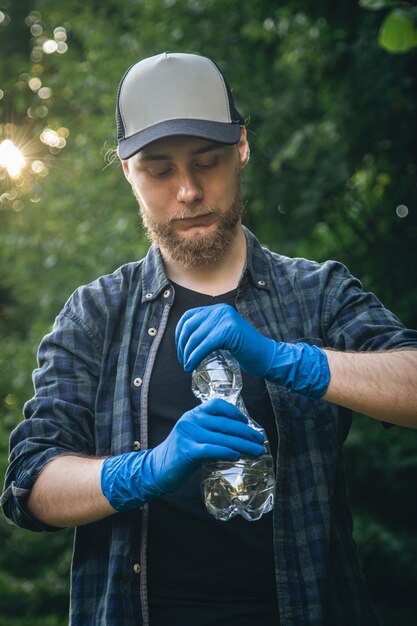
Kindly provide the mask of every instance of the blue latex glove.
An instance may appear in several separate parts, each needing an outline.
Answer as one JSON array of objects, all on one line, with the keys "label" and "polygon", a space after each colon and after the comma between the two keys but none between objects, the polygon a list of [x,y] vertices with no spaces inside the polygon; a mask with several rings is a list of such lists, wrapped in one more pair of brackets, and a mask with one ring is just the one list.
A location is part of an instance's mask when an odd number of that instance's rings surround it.
[{"label": "blue latex glove", "polygon": [[176,340],[178,357],[187,372],[192,372],[208,354],[217,349],[227,350],[235,356],[243,370],[256,377],[279,383],[290,390],[314,398],[321,398],[326,392],[330,379],[330,373],[325,352],[319,348],[302,342],[296,343],[277,342],[264,336],[252,327],[232,306],[222,304],[196,308],[188,311],[181,318],[176,329]]},{"label": "blue latex glove", "polygon": [[107,458],[104,462],[101,474],[101,487],[104,494],[114,509],[121,511],[137,508],[154,498],[176,490],[193,474],[203,460],[214,459],[237,461],[242,454],[253,456],[258,456],[264,453],[264,436],[247,425],[247,417],[233,405],[221,399],[213,399],[185,413],[178,421],[167,438],[158,447],[140,452],[134,452]]}]

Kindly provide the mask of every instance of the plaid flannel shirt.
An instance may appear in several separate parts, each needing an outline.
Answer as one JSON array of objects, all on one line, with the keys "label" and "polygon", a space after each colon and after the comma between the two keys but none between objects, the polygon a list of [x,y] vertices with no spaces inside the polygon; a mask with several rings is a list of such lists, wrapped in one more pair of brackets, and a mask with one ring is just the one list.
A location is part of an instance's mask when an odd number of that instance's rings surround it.
[{"label": "plaid flannel shirt", "polygon": [[[5,514],[17,525],[36,531],[55,531],[32,517],[24,504],[29,491],[44,465],[60,454],[115,455],[147,447],[147,411],[149,379],[175,293],[165,273],[159,250],[153,246],[143,260],[126,265],[75,292],[57,318],[52,332],[43,339],[38,352],[39,367],[34,373],[35,397],[24,405],[24,419],[11,434],[9,466],[1,501]],[[274,512],[274,536],[277,592],[282,626],[368,626],[379,623],[360,571],[352,534],[351,518],[346,499],[341,448],[349,425],[349,413],[327,402],[292,394],[277,384],[267,383],[276,419],[278,438],[276,498]],[[264,335],[283,341],[303,341],[340,350],[376,350],[417,346],[417,332],[405,329],[395,316],[384,308],[373,294],[363,292],[360,284],[341,264],[331,261],[321,264],[302,259],[288,259],[261,247],[253,235],[245,228],[248,245],[247,264],[239,284],[236,305],[241,314]],[[136,626],[149,624],[146,555],[148,512],[146,504],[142,509],[119,514],[76,528],[71,581],[71,626]]]}]

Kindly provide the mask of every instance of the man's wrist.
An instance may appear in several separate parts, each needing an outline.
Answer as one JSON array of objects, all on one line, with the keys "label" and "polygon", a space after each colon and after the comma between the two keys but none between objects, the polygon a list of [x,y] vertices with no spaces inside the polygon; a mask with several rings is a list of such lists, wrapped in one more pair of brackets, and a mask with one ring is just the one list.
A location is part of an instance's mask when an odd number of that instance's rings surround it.
[{"label": "man's wrist", "polygon": [[103,462],[101,473],[101,488],[104,495],[114,509],[118,511],[125,511],[139,508],[154,498],[160,495],[160,491],[153,481],[149,465],[148,458],[152,450],[147,450],[139,452],[131,452],[108,458]]},{"label": "man's wrist", "polygon": [[[331,376],[327,356],[324,350],[323,350],[317,346],[313,346],[309,345],[308,348],[315,353],[314,364],[311,375],[312,377],[312,381],[308,395],[314,399],[321,399],[326,394],[330,381]],[[310,362],[314,362],[312,358]]]},{"label": "man's wrist", "polygon": [[290,391],[315,399],[320,399],[325,395],[330,381],[330,372],[326,354],[320,347],[303,342],[293,343],[274,342],[274,354],[269,368],[265,376],[267,380],[279,383]]}]

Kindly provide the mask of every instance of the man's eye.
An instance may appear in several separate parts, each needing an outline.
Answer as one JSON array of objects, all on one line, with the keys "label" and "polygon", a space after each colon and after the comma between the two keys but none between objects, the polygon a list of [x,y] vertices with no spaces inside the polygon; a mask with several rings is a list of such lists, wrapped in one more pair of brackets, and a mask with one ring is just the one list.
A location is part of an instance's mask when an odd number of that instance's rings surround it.
[{"label": "man's eye", "polygon": [[210,159],[212,160],[200,162],[195,165],[201,169],[210,169],[216,166],[217,164],[217,159]]},{"label": "man's eye", "polygon": [[167,168],[163,169],[159,169],[151,170],[150,171],[151,176],[158,178],[162,178],[166,176],[171,172],[171,168]]}]

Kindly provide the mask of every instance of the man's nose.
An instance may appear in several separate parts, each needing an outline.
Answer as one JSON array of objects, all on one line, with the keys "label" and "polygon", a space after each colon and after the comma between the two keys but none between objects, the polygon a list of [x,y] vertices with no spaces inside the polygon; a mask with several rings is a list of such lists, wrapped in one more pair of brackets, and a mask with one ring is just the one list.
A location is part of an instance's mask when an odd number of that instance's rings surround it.
[{"label": "man's nose", "polygon": [[196,176],[191,172],[187,171],[182,173],[179,177],[178,183],[177,196],[177,201],[181,203],[191,204],[197,201],[201,201],[203,196],[203,191],[201,185],[198,180]]}]

